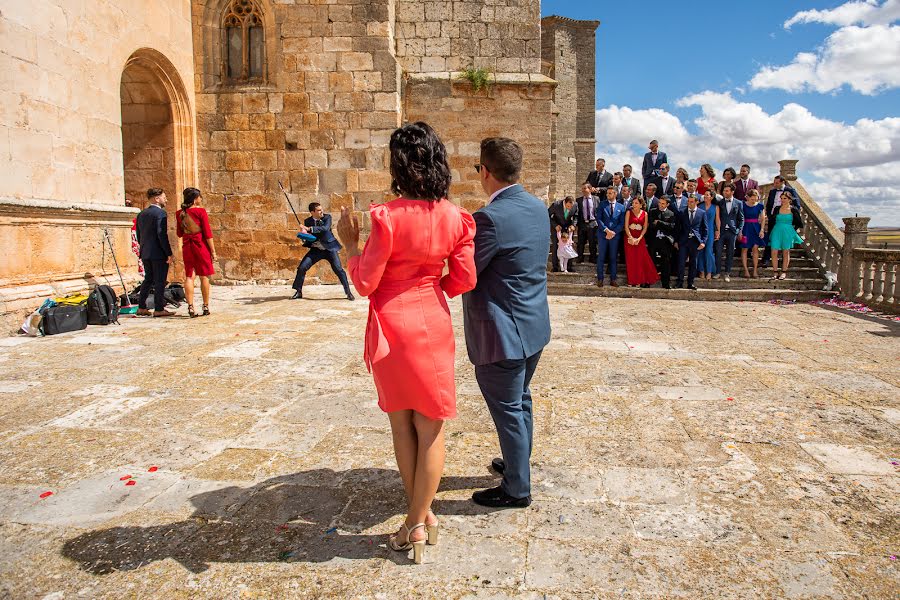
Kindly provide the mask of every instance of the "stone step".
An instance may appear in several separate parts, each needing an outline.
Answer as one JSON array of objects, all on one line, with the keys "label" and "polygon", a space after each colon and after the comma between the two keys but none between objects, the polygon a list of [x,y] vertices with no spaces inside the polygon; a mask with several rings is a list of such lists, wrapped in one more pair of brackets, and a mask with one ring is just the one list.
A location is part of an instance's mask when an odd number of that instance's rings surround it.
[{"label": "stone step", "polygon": [[548,285],[548,294],[560,296],[581,296],[646,299],[670,299],[677,300],[766,302],[773,300],[808,302],[834,297],[838,292],[826,292],[819,290],[776,289],[700,289],[696,290],[678,289],[667,290],[658,286],[650,288],[635,288],[623,287],[613,288],[607,285],[602,288],[592,285],[553,282]]},{"label": "stone step", "polygon": [[[819,290],[823,288],[826,282],[824,278],[796,276],[789,273],[788,278],[783,280],[773,280],[768,277],[756,279],[748,279],[733,277],[730,282],[726,282],[722,279],[703,280],[695,279],[695,284],[698,288],[713,289],[780,289]],[[548,284],[553,283],[568,285],[596,285],[596,275],[586,274],[580,274],[548,273]],[[620,286],[627,287],[627,276],[621,272],[617,275]],[[607,274],[606,285],[608,286],[609,282]],[[671,283],[674,285],[674,276]]]}]

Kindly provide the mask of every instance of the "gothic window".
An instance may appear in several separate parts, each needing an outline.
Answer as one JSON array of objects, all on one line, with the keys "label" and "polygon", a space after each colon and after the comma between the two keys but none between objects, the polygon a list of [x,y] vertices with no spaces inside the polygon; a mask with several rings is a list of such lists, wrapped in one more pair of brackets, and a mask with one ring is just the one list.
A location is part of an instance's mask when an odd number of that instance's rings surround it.
[{"label": "gothic window", "polygon": [[223,63],[224,79],[230,83],[262,83],[265,79],[265,37],[262,16],[257,3],[252,0],[232,0],[225,12],[222,23],[223,37]]}]

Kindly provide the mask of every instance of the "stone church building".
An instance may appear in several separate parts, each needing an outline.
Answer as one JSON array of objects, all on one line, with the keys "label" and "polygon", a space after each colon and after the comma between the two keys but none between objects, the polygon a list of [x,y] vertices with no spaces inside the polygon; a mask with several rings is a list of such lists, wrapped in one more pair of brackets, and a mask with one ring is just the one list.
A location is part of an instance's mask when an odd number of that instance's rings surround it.
[{"label": "stone church building", "polygon": [[[225,283],[291,279],[302,251],[295,236],[296,225],[278,185],[282,182],[297,208],[317,200],[332,214],[347,206],[366,216],[369,205],[391,199],[386,147],[391,131],[406,121],[424,120],[433,125],[448,147],[453,173],[452,200],[474,211],[485,202],[475,171],[481,137],[500,135],[516,138],[527,152],[522,184],[544,199],[574,192],[594,161],[595,32],[599,22],[540,16],[540,0],[92,0],[0,0],[0,291],[0,312],[9,315],[33,308],[41,298],[82,289],[115,273],[109,251],[102,246],[104,228],[110,232],[118,261],[133,282],[137,273],[130,243],[130,226],[150,187],[163,187],[175,212],[184,186],[201,188],[219,250],[216,281]],[[490,71],[490,86],[478,91],[459,72],[472,67]],[[137,208],[125,207],[126,196]]]}]

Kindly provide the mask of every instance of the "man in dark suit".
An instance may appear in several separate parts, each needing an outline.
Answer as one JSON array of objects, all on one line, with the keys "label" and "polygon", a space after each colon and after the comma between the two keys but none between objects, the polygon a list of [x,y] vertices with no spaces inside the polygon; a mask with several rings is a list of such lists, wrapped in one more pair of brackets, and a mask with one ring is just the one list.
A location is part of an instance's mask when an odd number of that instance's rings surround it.
[{"label": "man in dark suit", "polygon": [[476,288],[463,295],[464,328],[469,358],[475,366],[475,375],[498,432],[502,458],[492,460],[492,466],[504,476],[500,486],[475,492],[472,497],[476,504],[497,508],[524,508],[531,504],[530,460],[533,436],[532,400],[530,383],[544,347],[549,343],[551,333],[547,292],[546,262],[549,245],[546,235],[550,224],[544,204],[517,184],[522,168],[522,149],[515,141],[504,138],[488,138],[481,141],[480,173],[482,189],[491,196],[489,204],[473,214],[476,225],[475,244]]},{"label": "man in dark suit", "polygon": [[[776,175],[773,181],[773,186],[768,195],[765,207],[765,212],[767,219],[767,239],[771,232],[776,222],[775,215],[781,205],[781,193],[786,190],[790,191],[792,195],[792,207],[799,211],[801,207],[799,195],[794,188],[790,187],[781,175]],[[761,262],[764,267],[769,264],[771,256],[771,246],[767,244],[763,252],[763,256]]]},{"label": "man in dark suit", "polygon": [[574,197],[569,196],[564,199],[553,203],[548,210],[551,226],[551,230],[550,234],[552,267],[553,272],[560,272],[560,267],[558,249],[559,242],[557,233],[568,232],[570,236],[575,232],[577,220],[577,211],[575,205]]},{"label": "man in dark suit", "polygon": [[616,201],[614,188],[608,188],[607,193],[607,200],[601,204],[598,222],[599,222],[598,233],[599,246],[597,266],[598,287],[602,287],[604,283],[604,268],[607,258],[609,262],[610,282],[611,287],[618,287],[617,278],[617,261],[619,246],[623,234],[626,208]]},{"label": "man in dark suit", "polygon": [[649,145],[649,152],[644,155],[642,170],[642,176],[645,183],[659,176],[659,168],[664,163],[668,163],[667,154],[658,150],[659,145],[657,140],[652,140]]},{"label": "man in dark suit", "polygon": [[721,236],[717,243],[721,244],[721,250],[718,254],[720,261],[719,273],[723,276],[725,282],[730,282],[730,277],[737,240],[740,236],[744,225],[743,203],[733,196],[735,185],[731,183],[724,183],[722,191],[723,197],[720,203]]},{"label": "man in dark suit", "polygon": [[599,202],[596,197],[592,195],[592,187],[588,182],[582,185],[582,197],[577,200],[576,207],[578,214],[576,227],[578,235],[576,249],[578,254],[577,263],[585,263],[585,245],[588,244],[590,253],[589,263],[596,263],[597,257],[597,239],[596,232],[598,224],[597,220],[599,208]]},{"label": "man in dark suit", "polygon": [[348,300],[355,300],[350,288],[349,281],[340,261],[339,252],[343,248],[332,232],[332,215],[324,213],[320,203],[314,202],[309,204],[308,208],[310,215],[304,222],[301,232],[316,236],[316,241],[304,241],[303,246],[310,249],[299,264],[292,287],[295,291],[291,299],[303,299],[302,290],[306,274],[311,267],[321,260],[328,261],[333,271],[339,279]]},{"label": "man in dark suit", "polygon": [[[674,185],[676,180],[669,175],[669,166],[666,162],[660,165],[659,170],[660,175],[653,180],[656,185],[655,197],[661,197],[665,195],[670,195],[673,193]],[[650,197],[645,194],[645,198]]]},{"label": "man in dark suit", "polygon": [[649,221],[652,232],[651,245],[654,255],[657,259],[657,267],[660,271],[662,288],[670,289],[672,258],[677,228],[676,216],[669,208],[669,196],[664,196],[658,199],[658,207],[649,216]]},{"label": "man in dark suit", "polygon": [[591,185],[593,194],[599,198],[606,198],[606,189],[613,183],[613,175],[605,170],[605,158],[597,158],[595,165],[596,169],[588,174],[585,182]]},{"label": "man in dark suit", "polygon": [[622,203],[622,191],[624,187],[623,179],[623,175],[620,171],[613,174],[613,180],[611,186],[615,189],[617,194],[616,198],[618,202]]},{"label": "man in dark suit", "polygon": [[708,231],[705,219],[705,211],[697,206],[697,198],[689,197],[688,206],[685,210],[677,214],[677,242],[675,246],[678,251],[678,258],[676,274],[676,287],[683,288],[685,263],[687,262],[688,274],[688,288],[695,291],[694,281],[697,271],[697,256],[699,251],[704,249]]},{"label": "man in dark suit", "polygon": [[625,164],[622,169],[623,179],[624,185],[631,188],[631,196],[634,197],[640,194],[641,188],[641,179],[632,176],[633,168],[630,164]]},{"label": "man in dark suit", "polygon": [[150,315],[147,305],[147,300],[152,288],[154,299],[153,317],[168,317],[175,314],[165,309],[164,293],[166,288],[169,265],[174,262],[173,254],[168,237],[166,205],[167,197],[162,188],[150,188],[147,193],[150,205],[140,212],[136,221],[136,235],[140,250],[140,258],[144,265],[145,277],[141,285],[137,315]]},{"label": "man in dark suit", "polygon": [[745,202],[747,192],[752,189],[758,189],[758,181],[749,178],[750,170],[750,165],[744,164],[740,167],[739,177],[735,182],[735,197],[742,202]]}]

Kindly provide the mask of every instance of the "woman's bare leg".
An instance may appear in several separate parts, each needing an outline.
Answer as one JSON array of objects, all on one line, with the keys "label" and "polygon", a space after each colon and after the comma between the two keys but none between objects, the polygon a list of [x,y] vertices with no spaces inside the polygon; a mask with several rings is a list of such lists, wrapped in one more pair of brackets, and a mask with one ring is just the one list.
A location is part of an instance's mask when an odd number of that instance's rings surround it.
[{"label": "woman's bare leg", "polygon": [[413,410],[402,410],[388,413],[391,426],[395,456],[406,494],[408,506],[411,504],[412,500],[418,450],[418,441],[413,423]]},{"label": "woman's bare leg", "polygon": [[[418,450],[412,499],[406,525],[411,526],[418,523],[425,523],[431,506],[439,486],[444,467],[445,457],[444,421],[430,419],[414,411],[412,419],[417,437]],[[425,539],[425,532],[420,529],[413,533],[412,540],[418,540]]]},{"label": "woman's bare leg", "polygon": [[[188,305],[193,305],[194,295],[194,282],[193,277],[187,277],[186,275],[184,285],[186,301]],[[164,310],[161,308],[155,308],[155,310]]]},{"label": "woman's bare leg", "polygon": [[203,300],[203,304],[207,306],[209,305],[210,295],[210,278],[207,276],[200,276],[201,288],[201,292]]}]

